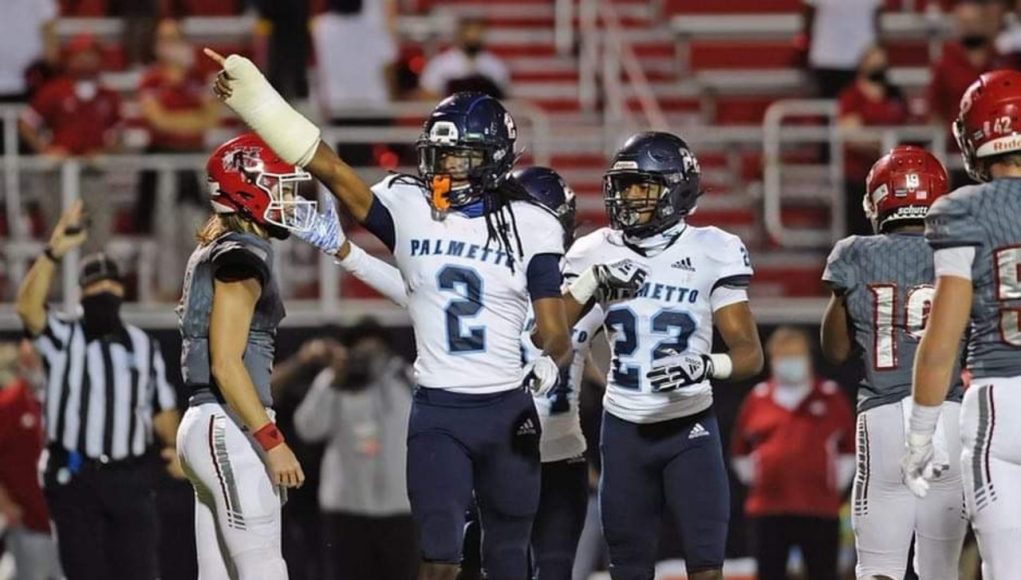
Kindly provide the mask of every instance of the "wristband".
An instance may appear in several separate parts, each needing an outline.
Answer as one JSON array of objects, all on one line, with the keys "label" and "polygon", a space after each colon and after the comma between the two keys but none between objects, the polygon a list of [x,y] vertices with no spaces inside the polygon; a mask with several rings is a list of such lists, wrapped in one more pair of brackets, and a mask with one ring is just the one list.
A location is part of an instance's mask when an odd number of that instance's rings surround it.
[{"label": "wristband", "polygon": [[285,442],[283,436],[277,427],[274,422],[269,422],[258,430],[253,433],[254,438],[266,452]]},{"label": "wristband", "polygon": [[60,259],[53,253],[52,248],[48,245],[46,245],[43,252],[44,256],[48,258],[51,261],[55,263],[59,263]]},{"label": "wristband", "polygon": [[727,379],[732,375],[733,367],[732,359],[728,354],[720,353],[708,355],[712,365],[711,374],[711,378],[722,379]]},{"label": "wristband", "polygon": [[597,279],[593,268],[589,267],[570,284],[568,291],[579,304],[586,305],[595,294],[598,289],[599,283]]},{"label": "wristband", "polygon": [[909,430],[911,434],[923,435],[930,438],[936,429],[941,410],[941,406],[929,406],[921,405],[915,402],[912,406],[909,424]]}]

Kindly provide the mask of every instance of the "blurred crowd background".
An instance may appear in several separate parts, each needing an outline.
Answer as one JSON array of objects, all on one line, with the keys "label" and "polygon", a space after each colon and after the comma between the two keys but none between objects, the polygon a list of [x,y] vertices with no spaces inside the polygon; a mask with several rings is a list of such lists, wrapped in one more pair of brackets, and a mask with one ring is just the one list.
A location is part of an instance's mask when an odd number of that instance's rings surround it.
[{"label": "blurred crowd background", "polygon": [[[414,168],[413,142],[425,112],[441,97],[457,90],[481,90],[507,100],[521,127],[522,162],[554,166],[579,195],[581,233],[606,224],[599,187],[607,155],[635,130],[666,127],[688,139],[699,157],[708,189],[692,222],[721,226],[746,240],[756,272],[750,295],[773,361],[762,381],[716,387],[719,416],[730,438],[734,510],[729,549],[736,578],[759,545],[750,538],[775,537],[774,553],[789,557],[793,571],[822,565],[847,574],[853,557],[845,503],[853,465],[853,398],[859,370],[825,366],[818,358],[816,333],[824,302],[820,274],[831,243],[849,233],[870,233],[860,207],[866,171],[882,152],[901,142],[927,145],[952,168],[955,186],[967,181],[948,130],[963,92],[983,71],[1021,66],[1021,2],[1006,0],[243,0],[6,0],[0,24],[0,193],[0,335],[8,339],[0,351],[0,511],[8,529],[35,521],[3,488],[35,471],[28,453],[14,459],[4,438],[38,414],[39,367],[9,305],[28,266],[40,252],[60,210],[81,197],[90,216],[88,250],[102,249],[119,262],[127,288],[126,319],[159,337],[173,382],[180,385],[175,305],[194,232],[207,216],[203,167],[209,148],[242,129],[208,90],[214,65],[200,54],[201,46],[251,56],[285,97],[323,125],[343,156],[369,179]],[[285,508],[286,556],[295,579],[342,578],[345,540],[369,518],[397,517],[379,537],[401,533],[402,439],[414,346],[404,314],[300,244],[286,243],[277,256],[290,316],[280,336],[275,384],[279,416],[289,441],[298,442],[310,479]],[[164,578],[193,578],[190,488],[164,472],[155,453],[152,467],[164,534],[177,541],[160,543]],[[601,383],[596,369],[582,399],[590,449],[597,449]],[[579,559],[578,579],[603,566],[598,528],[591,517]],[[52,299],[74,307],[78,253],[70,254]],[[354,228],[353,239],[373,253],[386,253],[375,239]],[[408,555],[401,542],[382,542],[386,562]],[[666,537],[662,559],[683,557]],[[781,427],[764,438],[761,416]],[[382,362],[367,369],[350,365],[375,356]]]}]

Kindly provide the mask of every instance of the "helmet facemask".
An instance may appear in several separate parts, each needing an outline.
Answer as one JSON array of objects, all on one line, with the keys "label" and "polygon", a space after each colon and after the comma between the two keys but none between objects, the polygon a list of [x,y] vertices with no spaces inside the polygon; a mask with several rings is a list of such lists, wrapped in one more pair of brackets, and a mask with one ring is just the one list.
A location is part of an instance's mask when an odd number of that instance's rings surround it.
[{"label": "helmet facemask", "polygon": [[677,213],[670,199],[670,193],[673,188],[663,176],[643,172],[627,171],[608,173],[604,178],[604,199],[611,226],[631,236],[644,237],[660,233],[677,223],[683,216]]},{"label": "helmet facemask", "polygon": [[299,185],[304,182],[311,182],[312,178],[310,174],[296,167],[294,173],[282,174],[264,172],[262,160],[248,158],[241,169],[248,180],[269,195],[269,203],[261,218],[265,223],[292,232],[308,232],[313,226],[317,210],[317,201],[303,198],[299,194]]},{"label": "helmet facemask", "polygon": [[480,144],[468,146],[462,145],[442,145],[426,141],[418,143],[419,163],[419,174],[426,181],[431,193],[430,200],[434,208],[440,211],[445,211],[472,203],[481,199],[486,191],[497,186],[502,175],[506,174],[504,159],[507,152]]},{"label": "helmet facemask", "polygon": [[986,182],[990,180],[990,177],[977,156],[977,153],[970,137],[966,132],[966,127],[963,115],[957,118],[952,125],[952,131],[956,141],[960,149],[964,165],[969,177],[977,182]]}]

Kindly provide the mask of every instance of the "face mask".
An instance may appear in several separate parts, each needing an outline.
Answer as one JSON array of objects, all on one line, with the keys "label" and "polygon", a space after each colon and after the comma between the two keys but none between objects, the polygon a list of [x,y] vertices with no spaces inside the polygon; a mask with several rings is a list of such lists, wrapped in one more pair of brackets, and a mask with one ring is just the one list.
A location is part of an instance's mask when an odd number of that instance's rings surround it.
[{"label": "face mask", "polygon": [[483,44],[480,42],[470,42],[464,44],[462,48],[466,54],[470,57],[474,57],[480,53],[483,49]]},{"label": "face mask", "polygon": [[158,55],[160,59],[167,64],[174,65],[184,68],[190,68],[194,61],[194,52],[192,48],[189,44],[181,42],[165,42],[160,45],[158,49]]},{"label": "face mask", "polygon": [[969,34],[961,38],[961,43],[966,49],[973,50],[981,48],[988,44],[989,40],[986,36],[979,34]]},{"label": "face mask", "polygon": [[880,68],[869,71],[866,77],[871,82],[884,85],[887,84],[887,70],[884,66],[884,68]]},{"label": "face mask", "polygon": [[348,364],[345,385],[346,389],[359,390],[369,386],[374,380],[378,378],[386,362],[386,356],[384,352],[370,351],[354,352]]},{"label": "face mask", "polygon": [[84,326],[87,332],[94,336],[102,336],[115,333],[122,327],[119,311],[122,303],[122,298],[110,292],[102,292],[82,298],[81,303],[84,315]]},{"label": "face mask", "polygon": [[785,357],[774,359],[772,364],[773,374],[777,382],[781,385],[802,385],[809,380],[811,372],[811,364],[808,358],[796,356],[794,357]]},{"label": "face mask", "polygon": [[93,80],[80,80],[75,83],[74,90],[76,96],[79,100],[86,101],[92,100],[98,92],[98,84]]}]

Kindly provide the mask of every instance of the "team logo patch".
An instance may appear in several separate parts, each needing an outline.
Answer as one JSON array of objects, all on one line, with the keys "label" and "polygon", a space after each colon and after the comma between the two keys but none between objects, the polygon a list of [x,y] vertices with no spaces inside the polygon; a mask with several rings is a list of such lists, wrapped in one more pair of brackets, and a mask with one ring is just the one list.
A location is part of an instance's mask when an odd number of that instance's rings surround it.
[{"label": "team logo patch", "polygon": [[690,272],[695,272],[695,268],[692,264],[691,257],[686,257],[674,262],[670,267]]},{"label": "team logo patch", "polygon": [[688,438],[689,440],[709,436],[710,432],[701,425],[701,423],[696,423],[689,432]]}]

